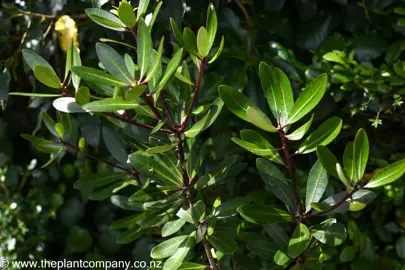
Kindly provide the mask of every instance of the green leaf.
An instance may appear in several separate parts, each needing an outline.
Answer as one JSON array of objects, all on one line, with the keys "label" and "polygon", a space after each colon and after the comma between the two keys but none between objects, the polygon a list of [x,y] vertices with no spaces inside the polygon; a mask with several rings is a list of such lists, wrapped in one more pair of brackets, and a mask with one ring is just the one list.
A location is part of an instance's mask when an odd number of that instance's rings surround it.
[{"label": "green leaf", "polygon": [[162,229],[162,237],[166,237],[171,235],[177,232],[185,225],[186,221],[182,220],[183,219],[179,219],[177,220],[166,222]]},{"label": "green leaf", "polygon": [[37,97],[59,97],[63,95],[61,94],[55,94],[39,93],[33,93],[17,92],[12,92],[8,94],[11,95],[16,96],[20,96]]},{"label": "green leaf", "polygon": [[346,146],[344,151],[343,160],[344,169],[347,174],[349,179],[354,183],[355,183],[354,179],[356,178],[356,165],[353,157],[354,153],[354,144],[353,142],[349,142]]},{"label": "green leaf", "polygon": [[282,226],[278,224],[264,224],[263,226],[266,232],[279,247],[281,246],[285,246],[288,244],[289,240],[289,238],[287,234]]},{"label": "green leaf", "polygon": [[166,185],[171,186],[177,186],[179,187],[183,185],[182,175],[175,163],[171,160],[164,154],[159,155],[152,155],[139,151],[129,155],[129,159],[131,163],[135,168],[144,173],[151,176],[156,175],[160,181]]},{"label": "green leaf", "polygon": [[147,87],[146,85],[138,85],[134,87],[129,89],[125,94],[125,97],[126,101],[134,101],[142,95],[145,91]]},{"label": "green leaf", "polygon": [[140,106],[137,102],[138,101],[129,101],[119,100],[109,99],[105,99],[103,100],[95,101],[88,103],[82,107],[86,110],[93,112],[108,112],[120,110],[125,110],[134,109]]},{"label": "green leaf", "polygon": [[38,137],[33,136],[29,134],[21,134],[21,138],[22,137],[27,140],[35,144],[51,144],[54,142],[50,140],[45,140]]},{"label": "green leaf", "polygon": [[180,219],[185,221],[191,224],[194,224],[193,217],[192,219],[191,211],[190,209],[186,210],[182,208],[180,208],[178,212],[176,214]]},{"label": "green leaf", "polygon": [[340,180],[348,189],[352,188],[351,182],[348,178],[345,171],[343,169],[339,163],[336,163],[336,170]]},{"label": "green leaf", "polygon": [[290,82],[288,78],[284,72],[278,68],[270,66],[264,62],[260,62],[259,71],[262,87],[264,91],[268,104],[272,112],[278,123],[283,127],[287,121],[289,113],[292,109],[294,104],[293,94]]},{"label": "green leaf", "polygon": [[128,228],[133,225],[135,224],[144,217],[145,214],[143,213],[139,213],[141,214],[130,215],[132,216],[127,216],[118,220],[116,220],[110,225],[110,229],[112,230],[119,229]]},{"label": "green leaf", "polygon": [[156,55],[151,59],[153,59],[150,70],[149,71],[144,81],[149,82],[155,75],[159,69],[159,66],[161,69],[161,60],[163,51],[164,37],[165,36],[163,36],[160,42],[158,50],[156,54],[152,54],[152,55]]},{"label": "green leaf", "polygon": [[[76,46],[72,44],[72,66],[82,66],[82,63],[80,55],[79,50]],[[74,73],[72,73],[72,83],[75,89],[78,90],[80,85],[81,77]]]},{"label": "green leaf", "polygon": [[248,204],[250,200],[248,198],[244,197],[235,197],[221,204],[217,207],[213,209],[212,216],[216,217],[217,218],[225,218],[231,216],[238,215],[237,208],[243,205]]},{"label": "green leaf", "polygon": [[173,255],[181,244],[189,236],[185,235],[182,235],[184,236],[180,236],[174,237],[163,242],[153,248],[150,255],[153,259],[162,259],[167,258]]},{"label": "green leaf", "polygon": [[369,141],[366,133],[364,129],[360,129],[357,133],[354,141],[353,158],[355,164],[356,170],[355,170],[357,174],[355,179],[354,177],[353,181],[354,179],[354,184],[361,180],[363,177],[366,167],[368,159],[369,151]]},{"label": "green leaf", "polygon": [[223,35],[219,46],[217,51],[216,52],[209,61],[208,63],[210,64],[216,61],[219,56],[221,55],[224,45],[224,37]]},{"label": "green leaf", "polygon": [[307,248],[309,246],[311,238],[311,234],[309,230],[305,225],[301,223],[296,227],[290,240],[288,246],[288,253],[291,257],[295,258],[302,254]]},{"label": "green leaf", "polygon": [[264,130],[270,132],[275,132],[277,131],[275,127],[272,124],[270,120],[263,112],[258,109],[254,107],[250,106],[251,107],[248,107],[246,112],[249,119],[251,123]]},{"label": "green leaf", "polygon": [[136,240],[142,236],[143,232],[142,233],[142,228],[133,228],[119,234],[116,241],[117,244],[127,244],[132,242]]},{"label": "green leaf", "polygon": [[189,53],[196,56],[199,56],[198,46],[197,41],[197,37],[191,29],[187,27],[185,27],[183,31],[183,34],[184,46]]},{"label": "green leaf", "polygon": [[[207,268],[207,266],[205,265],[189,262],[183,262],[179,268],[177,269],[180,270],[202,270]],[[161,1],[160,3],[162,3]]]},{"label": "green leaf", "polygon": [[131,85],[133,84],[133,79],[130,74],[126,67],[126,64],[124,59],[118,52],[108,45],[101,43],[96,43],[96,49],[97,55],[105,69],[113,76],[117,78],[121,81]]},{"label": "green leaf", "polygon": [[255,204],[251,204],[247,205],[244,205],[238,208],[237,210],[242,217],[249,222],[258,224],[261,223],[274,223],[291,222],[292,218],[290,214],[282,210],[273,207],[269,205]]},{"label": "green leaf", "polygon": [[56,110],[67,113],[85,113],[86,111],[76,102],[75,98],[71,97],[61,97],[53,101],[53,106]]},{"label": "green leaf", "polygon": [[357,249],[355,246],[346,246],[341,250],[340,257],[339,256],[340,260],[341,263],[345,263],[353,261],[356,257]]},{"label": "green leaf", "polygon": [[121,1],[118,9],[118,15],[121,21],[127,26],[132,29],[135,26],[136,22],[136,17],[132,7],[126,0],[122,0],[124,1]]},{"label": "green leaf", "polygon": [[178,50],[173,57],[169,62],[167,66],[164,74],[160,81],[160,82],[157,87],[156,86],[154,92],[162,90],[165,87],[169,80],[175,72],[180,64],[182,56],[183,50],[182,48]]},{"label": "green leaf", "polygon": [[292,133],[287,135],[286,136],[287,139],[293,141],[301,140],[305,135],[308,131],[313,121],[314,115],[313,113],[309,121],[304,124],[299,128]]},{"label": "green leaf", "polygon": [[279,164],[283,165],[284,163],[281,157],[278,152],[279,151],[273,147],[262,135],[255,131],[251,130],[243,130],[240,132],[242,140],[237,139],[232,137],[232,140],[240,146],[249,151],[255,154],[263,157]]},{"label": "green leaf", "polygon": [[184,240],[177,249],[178,250],[174,249],[175,253],[165,262],[163,266],[163,270],[167,270],[178,269],[182,264],[185,258],[190,251],[195,245],[196,244],[196,240],[195,233],[193,233]]},{"label": "green leaf", "polygon": [[382,186],[389,184],[393,182],[402,176],[405,172],[405,160],[400,160],[384,168],[372,177],[365,187],[368,188],[374,188]]},{"label": "green leaf", "polygon": [[324,168],[325,168],[327,172],[336,178],[339,178],[338,174],[336,170],[336,165],[338,162],[336,157],[329,149],[324,146],[321,146],[321,145],[317,147],[317,155],[323,167]]},{"label": "green leaf", "polygon": [[338,223],[326,224],[322,223],[314,226],[311,229],[312,236],[322,243],[333,246],[337,246],[342,244],[346,239],[347,235],[346,229],[343,225]]},{"label": "green leaf", "polygon": [[193,218],[194,223],[196,223],[204,219],[205,215],[206,207],[203,201],[199,200],[194,204],[192,209],[191,210],[192,220]]},{"label": "green leaf", "polygon": [[[259,109],[246,97],[234,88],[222,84],[219,88],[219,93],[221,97],[228,109],[233,113],[240,118],[257,126],[267,131],[272,132],[278,131],[272,126],[267,117],[263,112]],[[248,117],[248,109],[250,108],[249,113]]]},{"label": "green leaf", "polygon": [[35,66],[42,66],[52,70],[55,74],[56,73],[53,69],[51,65],[43,58],[34,52],[26,49],[23,49],[22,52],[23,57],[28,66],[34,71]]},{"label": "green leaf", "polygon": [[37,145],[36,144],[36,148],[40,151],[46,153],[55,153],[59,151],[64,149],[63,145],[56,144],[52,143],[41,143]]},{"label": "green leaf", "polygon": [[140,0],[139,2],[137,16],[137,20],[139,20],[144,13],[145,15],[145,13],[147,10],[149,4],[149,0]]},{"label": "green leaf", "polygon": [[306,154],[311,152],[316,151],[317,147],[320,145],[324,146],[328,144],[337,137],[342,127],[342,119],[335,117],[331,117],[318,127],[312,134],[308,136],[300,146],[296,153],[299,154]]},{"label": "green leaf", "polygon": [[73,58],[73,49],[75,48],[73,43],[71,43],[68,48],[67,53],[65,64],[65,71],[64,80],[66,80],[68,76],[69,75],[70,69],[73,65],[72,66]]},{"label": "green leaf", "polygon": [[135,78],[135,64],[132,58],[129,54],[126,53],[124,56],[124,59],[125,65],[131,77],[131,78]]},{"label": "green leaf", "polygon": [[59,89],[61,86],[61,82],[54,70],[44,66],[35,66],[34,69],[34,74],[35,76],[40,82],[49,87]]},{"label": "green leaf", "polygon": [[206,26],[208,42],[208,50],[209,52],[212,47],[216,36],[218,24],[217,17],[214,5],[211,3],[208,8],[207,15],[207,19]]},{"label": "green leaf", "polygon": [[42,120],[47,128],[50,132],[50,133],[56,137],[59,137],[58,133],[56,132],[55,127],[56,124],[54,120],[45,112],[43,112],[42,115]]},{"label": "green leaf", "polygon": [[193,138],[197,136],[204,128],[205,127],[208,120],[208,115],[205,116],[205,117],[196,123],[191,126],[190,129],[189,129],[184,133],[187,138]]},{"label": "green leaf", "polygon": [[63,151],[64,150],[63,148],[61,149],[57,152],[55,153],[51,153],[51,157],[45,164],[41,166],[41,169],[45,168],[54,162]]},{"label": "green leaf", "polygon": [[150,154],[154,154],[163,153],[171,150],[177,147],[176,146],[175,144],[172,145],[165,145],[153,147],[147,149],[146,152]]},{"label": "green leaf", "polygon": [[323,74],[316,78],[299,96],[289,114],[288,120],[286,124],[288,125],[296,122],[302,118],[312,110],[320,101],[324,95],[326,90],[327,84],[327,75]]},{"label": "green leaf", "polygon": [[137,39],[137,57],[138,65],[140,72],[140,80],[143,80],[142,79],[148,70],[151,55],[152,47],[152,41],[150,33],[148,28],[145,22],[141,17],[139,20]]},{"label": "green leaf", "polygon": [[274,262],[278,265],[283,266],[283,268],[287,268],[288,265],[292,262],[292,258],[289,256],[288,251],[288,246],[283,246],[285,247],[281,247],[276,253],[274,257]]},{"label": "green leaf", "polygon": [[315,203],[319,202],[323,195],[325,191],[328,184],[328,178],[326,170],[323,168],[322,163],[318,160],[314,165],[311,170],[308,177],[306,192],[306,202],[305,200],[306,212],[307,212],[311,210],[311,203],[315,202]]},{"label": "green leaf", "polygon": [[108,185],[114,183],[121,182],[125,181],[128,177],[126,173],[120,172],[113,172],[109,173],[105,173],[101,175],[88,175],[81,178],[77,181],[74,184],[74,188],[79,190],[83,192],[89,192],[95,189],[96,188]]},{"label": "green leaf", "polygon": [[106,28],[117,31],[125,31],[125,26],[122,21],[113,14],[99,8],[89,8],[85,10],[86,14],[96,23]]},{"label": "green leaf", "polygon": [[116,132],[115,132],[111,129],[105,126],[103,126],[102,131],[102,136],[106,147],[113,157],[122,164],[128,165],[127,164],[128,154],[125,148],[125,146],[122,140],[118,137]]},{"label": "green leaf", "polygon": [[257,168],[260,175],[263,180],[268,187],[269,190],[281,201],[285,204],[290,213],[295,213],[295,208],[294,195],[290,185],[285,178],[283,174],[274,164],[269,161],[264,159],[258,158],[256,161]]},{"label": "green leaf", "polygon": [[176,38],[183,47],[186,47],[185,44],[183,37],[183,36],[174,19],[172,18],[170,18],[170,21],[173,32]]},{"label": "green leaf", "polygon": [[[154,12],[153,12],[151,20],[149,22],[148,26],[150,30],[151,30],[159,13],[161,7],[163,3],[161,0],[156,6]],[[150,0],[146,0],[144,1],[148,1]]]},{"label": "green leaf", "polygon": [[[375,199],[377,195],[373,192],[369,190],[362,189],[357,191],[341,205],[335,209],[329,212],[328,211],[328,215],[351,210],[356,210],[361,209],[360,206],[363,208],[369,203]],[[328,205],[330,206],[334,205],[344,198],[345,195],[346,197],[347,191],[344,191],[327,198],[322,202],[324,205]],[[356,209],[353,208],[356,207]]]},{"label": "green leaf", "polygon": [[118,78],[96,69],[82,66],[71,67],[72,72],[76,74],[82,78],[82,79],[90,82],[91,83],[104,85],[121,87],[126,86],[127,86],[127,84],[123,82]]},{"label": "green leaf", "polygon": [[208,54],[210,49],[209,46],[209,40],[207,31],[205,27],[200,27],[200,28],[197,34],[197,45],[199,54],[203,57],[206,57]]},{"label": "green leaf", "polygon": [[219,116],[224,104],[224,103],[220,97],[218,97],[210,106],[207,113],[207,120],[203,129],[204,130],[208,129],[215,121],[218,117]]},{"label": "green leaf", "polygon": [[402,258],[400,259],[405,259],[405,236],[403,235],[399,237],[395,244],[396,254],[397,252],[398,257]]},{"label": "green leaf", "polygon": [[237,245],[235,241],[231,235],[223,231],[214,231],[213,233],[206,236],[206,237],[208,241],[215,249],[224,254],[230,254],[236,251]]},{"label": "green leaf", "polygon": [[394,13],[401,15],[405,15],[405,8],[401,7],[397,7],[393,9]]},{"label": "green leaf", "polygon": [[80,151],[83,152],[84,152],[86,144],[86,142],[84,138],[82,138],[84,137],[80,138],[78,145]]},{"label": "green leaf", "polygon": [[85,105],[85,104],[89,103],[90,99],[90,91],[88,87],[83,86],[81,87],[80,87],[76,93],[75,98],[76,102],[81,106]]},{"label": "green leaf", "polygon": [[250,242],[247,244],[247,248],[252,252],[261,257],[265,259],[272,260],[278,249],[278,245],[267,240],[255,240],[257,241]]},{"label": "green leaf", "polygon": [[64,128],[63,124],[59,123],[56,123],[55,128],[55,129],[58,134],[60,138],[64,138]]}]

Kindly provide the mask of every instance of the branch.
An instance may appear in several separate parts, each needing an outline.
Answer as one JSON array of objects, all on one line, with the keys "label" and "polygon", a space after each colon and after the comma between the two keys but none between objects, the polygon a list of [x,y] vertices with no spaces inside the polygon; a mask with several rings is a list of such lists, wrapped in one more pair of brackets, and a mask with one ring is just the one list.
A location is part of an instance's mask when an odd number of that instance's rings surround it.
[{"label": "branch", "polygon": [[216,264],[215,260],[212,255],[211,252],[210,244],[205,238],[202,240],[204,247],[205,251],[209,261],[211,270],[218,270],[218,268]]},{"label": "branch", "polygon": [[[157,111],[157,107],[151,102],[150,97],[151,96],[145,96],[145,99],[146,103],[148,106],[152,111],[155,115],[155,119],[160,120],[158,121],[163,121],[163,119],[158,110]],[[177,129],[172,127],[172,126],[165,123],[165,124],[171,132],[172,133],[178,133],[178,131]]]},{"label": "branch", "polygon": [[160,94],[159,98],[162,105],[163,109],[165,112],[171,125],[176,128],[177,126],[177,125],[173,119],[172,115],[169,110],[166,102],[162,94],[161,96]]},{"label": "branch", "polygon": [[101,162],[110,166],[121,170],[134,177],[137,182],[141,187],[142,185],[142,184],[139,178],[139,172],[135,169],[131,169],[120,166],[102,158],[86,152],[82,152],[79,148],[61,139],[60,142],[66,147],[70,149],[72,149],[78,152],[82,153],[88,157],[99,162]]},{"label": "branch", "polygon": [[[114,118],[127,123],[128,124],[145,128],[150,129],[154,129],[155,127],[145,124],[140,123],[135,121],[136,120],[127,119],[113,113],[109,112],[107,112],[103,113],[107,116]],[[161,129],[159,130],[165,133],[172,134],[172,131],[167,129]]]},{"label": "branch", "polygon": [[330,207],[330,209],[324,211],[312,213],[310,213],[304,216],[304,219],[307,219],[315,217],[321,215],[326,214],[337,208],[347,201],[347,199],[351,198],[354,193],[360,189],[361,188],[354,188],[356,189],[352,189],[346,193],[346,195],[339,201],[335,204]]},{"label": "branch", "polygon": [[[51,15],[36,13],[29,11],[16,10],[12,10],[0,8],[0,12],[6,12],[12,14],[21,14],[29,16],[43,19],[54,20],[58,19],[64,15]],[[88,18],[87,14],[83,13],[83,14],[74,15],[70,15],[71,18],[76,19],[83,19]]]},{"label": "branch", "polygon": [[205,58],[201,58],[201,62],[200,62],[198,75],[197,80],[195,86],[195,91],[186,117],[180,126],[180,131],[183,132],[189,119],[191,116],[193,109],[197,102],[197,98],[203,75],[205,66],[206,66],[206,60]]},{"label": "branch", "polygon": [[289,153],[288,149],[287,140],[285,136],[285,134],[282,128],[279,128],[278,130],[282,143],[282,145],[284,152],[286,163],[292,183],[292,186],[296,202],[296,206],[297,212],[299,216],[302,216],[303,212],[301,197],[299,193],[299,191],[297,183],[295,179],[294,170],[294,166],[293,162],[292,157]]}]

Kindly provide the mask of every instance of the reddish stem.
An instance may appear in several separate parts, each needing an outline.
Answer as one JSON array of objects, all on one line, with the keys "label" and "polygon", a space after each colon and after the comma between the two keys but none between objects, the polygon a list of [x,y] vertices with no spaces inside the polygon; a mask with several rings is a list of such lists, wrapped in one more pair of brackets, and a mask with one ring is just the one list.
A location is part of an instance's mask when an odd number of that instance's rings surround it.
[{"label": "reddish stem", "polygon": [[163,109],[165,112],[171,125],[172,125],[172,127],[176,128],[177,126],[177,125],[173,119],[172,115],[169,110],[166,102],[162,94],[161,96],[160,94],[159,98],[162,105]]},{"label": "reddish stem", "polygon": [[197,102],[197,98],[201,83],[203,77],[204,71],[206,64],[206,60],[205,58],[201,58],[201,62],[200,62],[198,75],[197,80],[195,86],[195,91],[187,114],[186,117],[180,126],[180,132],[183,132],[187,124],[187,123],[191,116],[193,109]]}]

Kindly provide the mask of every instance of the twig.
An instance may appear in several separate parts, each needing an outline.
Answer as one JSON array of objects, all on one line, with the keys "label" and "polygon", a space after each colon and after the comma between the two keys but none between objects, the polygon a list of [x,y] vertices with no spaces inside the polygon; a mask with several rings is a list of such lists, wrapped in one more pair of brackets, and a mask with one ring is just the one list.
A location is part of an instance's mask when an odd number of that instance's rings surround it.
[{"label": "twig", "polygon": [[212,255],[211,252],[210,248],[210,244],[205,238],[202,240],[204,247],[205,251],[209,261],[211,270],[218,270],[218,268],[216,264],[215,260]]},{"label": "twig", "polygon": [[176,128],[177,126],[177,125],[173,119],[172,115],[169,110],[166,102],[162,94],[161,96],[160,94],[159,98],[162,105],[163,109],[165,112],[171,125],[172,125],[172,127]]},{"label": "twig", "polygon": [[294,173],[294,166],[292,158],[293,157],[289,154],[287,142],[285,134],[282,128],[279,128],[278,130],[281,140],[287,167],[288,169],[292,184],[293,192],[295,197],[296,203],[296,208],[298,215],[298,216],[302,216],[303,212],[301,197],[299,193],[298,185],[297,184]]},{"label": "twig", "polygon": [[199,66],[199,70],[197,80],[195,86],[195,91],[186,117],[182,123],[181,122],[180,129],[178,129],[182,132],[184,131],[187,123],[190,117],[191,117],[192,111],[197,102],[197,98],[201,83],[203,77],[204,71],[206,64],[206,59],[204,58],[202,58]]},{"label": "twig", "polygon": [[[43,19],[54,20],[58,19],[64,15],[51,15],[36,13],[30,11],[14,10],[0,8],[0,12],[6,12],[12,14],[20,14],[27,15],[31,17],[34,17]],[[72,15],[70,16],[71,18],[76,19],[83,19],[88,18],[87,14],[83,13],[84,14]]]},{"label": "twig", "polygon": [[354,193],[360,189],[361,188],[354,188],[356,189],[352,189],[349,191],[347,193],[342,199],[335,204],[331,206],[328,210],[312,213],[310,213],[304,216],[303,219],[307,219],[315,217],[321,215],[326,214],[337,208],[347,201],[347,199],[351,198]]},{"label": "twig", "polygon": [[138,185],[142,186],[142,184],[139,177],[139,172],[135,169],[130,169],[113,163],[100,157],[99,157],[87,152],[83,152],[77,147],[65,141],[61,140],[59,141],[66,147],[70,149],[72,149],[78,152],[82,153],[86,156],[92,159],[102,163],[106,164],[110,166],[121,170],[134,177],[138,184]]}]

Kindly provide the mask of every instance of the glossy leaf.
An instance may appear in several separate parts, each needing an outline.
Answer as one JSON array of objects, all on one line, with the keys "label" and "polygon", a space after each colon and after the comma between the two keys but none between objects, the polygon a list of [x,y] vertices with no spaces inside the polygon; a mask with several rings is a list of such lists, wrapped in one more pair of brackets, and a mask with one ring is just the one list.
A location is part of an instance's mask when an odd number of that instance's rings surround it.
[{"label": "glossy leaf", "polygon": [[147,13],[146,12],[150,1],[148,0],[140,0],[139,2],[137,14],[137,20],[139,20],[143,14]]},{"label": "glossy leaf", "polygon": [[351,182],[348,177],[346,173],[343,169],[339,163],[336,163],[336,170],[339,177],[338,177],[342,183],[346,186],[346,188],[350,189],[352,187]]},{"label": "glossy leaf", "polygon": [[[72,66],[82,66],[82,63],[80,55],[79,50],[73,43],[72,46]],[[81,77],[74,73],[72,73],[72,83],[75,89],[78,90],[80,85]]]},{"label": "glossy leaf", "polygon": [[35,66],[34,69],[34,74],[35,76],[40,82],[49,87],[59,89],[61,86],[61,82],[57,75],[53,70],[54,69],[49,69],[48,67],[42,66]]},{"label": "glossy leaf", "polygon": [[46,153],[55,153],[61,150],[63,150],[63,145],[51,143],[50,144],[46,143],[46,144],[41,143],[37,145],[36,144],[36,148],[40,151]]},{"label": "glossy leaf", "polygon": [[186,235],[181,235],[183,236],[179,236],[171,238],[165,241],[164,241],[153,248],[150,255],[153,259],[163,259],[169,257],[175,253],[177,249],[180,245],[188,236]]},{"label": "glossy leaf", "polygon": [[216,35],[217,31],[218,23],[217,17],[214,5],[211,3],[208,8],[207,15],[207,20],[206,25],[208,44],[208,51],[211,49],[215,40]]},{"label": "glossy leaf", "polygon": [[306,138],[297,151],[298,154],[306,154],[311,152],[316,151],[317,147],[321,145],[324,146],[330,143],[336,138],[340,131],[342,127],[342,119],[335,117],[331,117],[322,124],[310,135]]},{"label": "glossy leaf", "polygon": [[197,42],[197,37],[191,29],[187,27],[185,27],[183,31],[183,36],[184,46],[189,53],[193,55],[198,56],[200,55]]},{"label": "glossy leaf", "polygon": [[177,147],[175,146],[177,145],[161,145],[163,146],[158,146],[149,148],[145,151],[148,153],[153,154],[163,153],[171,150]]},{"label": "glossy leaf", "polygon": [[260,175],[263,180],[268,187],[269,190],[281,201],[285,204],[287,208],[291,213],[295,213],[295,208],[294,195],[290,185],[285,178],[282,172],[271,162],[262,158],[258,158],[256,161],[257,168]]},{"label": "glossy leaf", "polygon": [[159,85],[155,88],[155,92],[158,91],[162,90],[165,87],[169,80],[175,72],[180,64],[181,62],[182,55],[183,51],[183,49],[179,49],[175,54],[171,60],[169,62],[167,66],[164,74],[160,81]]},{"label": "glossy leaf", "polygon": [[244,205],[238,208],[237,210],[242,217],[246,220],[252,223],[258,223],[256,224],[265,223],[276,223],[289,222],[293,220],[290,214],[282,210],[273,207],[269,205],[253,204],[247,204],[249,205]]},{"label": "glossy leaf", "polygon": [[[221,85],[219,88],[219,93],[221,97],[228,109],[240,118],[257,126],[267,131],[272,132],[276,132],[276,130],[271,124],[266,115],[259,109],[245,96],[235,89],[229,86]],[[250,107],[249,111],[250,115],[248,115],[248,110]]]},{"label": "glossy leaf", "polygon": [[181,219],[177,219],[179,220],[170,221],[164,224],[163,228],[162,229],[162,237],[166,237],[171,235],[177,232],[185,225],[186,221],[185,221]]},{"label": "glossy leaf", "polygon": [[299,96],[289,114],[287,124],[292,124],[296,122],[302,118],[312,110],[320,101],[324,95],[326,90],[327,84],[327,75],[323,74],[315,79]]},{"label": "glossy leaf", "polygon": [[203,201],[199,200],[200,201],[195,202],[192,209],[191,210],[192,220],[193,218],[194,223],[196,223],[204,219],[205,215],[206,207]]},{"label": "glossy leaf", "polygon": [[205,27],[201,27],[198,32],[197,37],[197,45],[199,54],[203,57],[205,57],[208,55],[209,51],[209,39],[207,31]]},{"label": "glossy leaf", "polygon": [[102,129],[102,136],[106,147],[113,157],[122,164],[127,164],[128,154],[122,141],[113,130],[105,126]]},{"label": "glossy leaf", "polygon": [[356,166],[354,158],[354,144],[353,142],[349,142],[346,146],[344,151],[343,160],[344,169],[348,176],[348,177],[353,183],[358,182],[353,180],[356,178]]},{"label": "glossy leaf", "polygon": [[12,96],[19,96],[36,97],[59,97],[63,95],[61,94],[55,94],[39,93],[33,93],[17,92],[12,92],[8,94]]},{"label": "glossy leaf", "polygon": [[122,21],[113,14],[99,8],[89,8],[85,10],[86,14],[96,23],[106,28],[117,31],[125,31],[125,26]]},{"label": "glossy leaf", "polygon": [[126,83],[125,83],[118,78],[108,74],[104,72],[93,68],[78,66],[71,68],[72,72],[76,74],[82,78],[82,79],[90,82],[95,84],[99,84],[111,86],[116,86],[121,87],[126,86]]},{"label": "glossy leaf", "polygon": [[214,248],[224,254],[230,254],[236,251],[237,245],[235,241],[231,235],[224,231],[215,231],[211,234],[207,235],[207,239]]},{"label": "glossy leaf", "polygon": [[87,87],[84,86],[79,88],[75,95],[75,99],[78,105],[82,106],[86,104],[89,103],[90,99],[90,91],[88,87]]},{"label": "glossy leaf", "polygon": [[384,168],[372,177],[366,185],[365,187],[368,188],[374,188],[382,186],[389,184],[393,182],[402,176],[405,172],[405,160],[400,160]]},{"label": "glossy leaf", "polygon": [[182,175],[178,168],[171,160],[164,155],[152,155],[139,151],[129,155],[129,159],[131,163],[135,168],[144,173],[151,176],[156,175],[161,182],[169,186],[179,186],[179,187],[183,185]]},{"label": "glossy leaf", "polygon": [[296,130],[290,134],[286,135],[286,138],[289,140],[294,141],[301,140],[305,135],[308,131],[313,121],[314,115],[315,114],[313,114],[308,122],[307,122],[300,127]]},{"label": "glossy leaf", "polygon": [[135,229],[130,229],[119,234],[116,241],[118,245],[119,244],[127,244],[132,242],[136,240],[141,237],[143,233],[141,228],[133,228]]},{"label": "glossy leaf", "polygon": [[262,87],[266,96],[267,102],[272,112],[278,123],[282,126],[287,122],[288,116],[294,105],[293,93],[290,82],[288,78],[284,72],[277,68],[271,67],[264,62],[260,62],[259,71]]},{"label": "glossy leaf", "polygon": [[274,243],[271,242],[267,240],[258,240],[251,242],[247,243],[247,247],[250,251],[259,256],[265,259],[272,260],[278,249],[278,246]]},{"label": "glossy leaf", "polygon": [[225,41],[224,36],[222,36],[220,44],[216,52],[209,61],[208,63],[210,64],[216,61],[221,54],[224,46]]},{"label": "glossy leaf", "polygon": [[148,28],[144,20],[141,18],[138,23],[137,46],[137,59],[140,72],[140,79],[142,79],[148,70],[152,48],[152,41],[150,33]]},{"label": "glossy leaf", "polygon": [[305,204],[307,213],[311,208],[311,203],[315,202],[315,203],[319,202],[323,195],[325,191],[328,184],[328,178],[326,170],[323,168],[322,163],[318,160],[314,165],[311,170],[308,177],[306,192],[306,197]]},{"label": "glossy leaf", "polygon": [[312,236],[322,243],[333,246],[337,246],[342,244],[346,239],[347,235],[346,229],[342,224],[338,223],[325,224],[324,222],[322,223],[311,227],[311,230]]},{"label": "glossy leaf", "polygon": [[288,245],[288,253],[291,257],[296,258],[306,250],[310,243],[311,238],[311,234],[309,230],[305,225],[301,223],[296,228],[293,233]]},{"label": "glossy leaf", "polygon": [[369,151],[369,141],[366,133],[364,129],[360,129],[357,133],[354,142],[353,157],[356,169],[356,178],[354,178],[354,183],[356,183],[362,179],[365,171],[368,159]]},{"label": "glossy leaf", "polygon": [[136,22],[136,17],[132,7],[130,3],[129,4],[126,0],[122,0],[124,1],[121,1],[118,9],[118,14],[120,19],[127,27],[132,28],[135,26]]},{"label": "glossy leaf", "polygon": [[[335,209],[329,212],[328,213],[328,214],[332,214],[346,211],[353,210],[353,207],[359,208],[360,207],[364,208],[369,203],[375,199],[377,195],[373,192],[369,190],[362,189],[357,191],[352,195],[352,198],[348,198],[344,203]],[[346,190],[345,192],[341,192],[330,197],[329,197],[323,201],[322,202],[323,204],[331,206],[335,204],[341,200],[347,194]]]},{"label": "glossy leaf", "polygon": [[172,256],[165,262],[163,266],[163,270],[167,270],[178,269],[182,264],[185,258],[192,248],[195,246],[196,242],[196,238],[194,234],[188,236],[180,245]]},{"label": "glossy leaf", "polygon": [[56,110],[67,113],[83,113],[88,112],[80,106],[73,97],[61,97],[53,101],[53,106]]},{"label": "glossy leaf", "polygon": [[337,159],[333,153],[327,148],[324,146],[322,146],[321,145],[317,147],[317,155],[323,167],[324,168],[325,168],[327,172],[336,178],[339,178],[338,174],[336,170],[336,164],[338,163]]},{"label": "glossy leaf", "polygon": [[101,43],[96,43],[96,49],[97,55],[103,65],[108,72],[113,76],[119,79],[120,81],[125,82],[130,85],[133,83],[133,79],[130,74],[126,67],[125,61],[123,57],[114,49],[108,45]]},{"label": "glossy leaf", "polygon": [[56,136],[54,137],[59,137],[58,133],[56,132],[55,127],[56,124],[54,120],[45,112],[43,112],[42,115],[42,120],[45,125],[52,135]]},{"label": "glossy leaf", "polygon": [[145,79],[146,82],[149,82],[155,75],[161,65],[161,61],[163,50],[164,38],[163,36],[160,42],[158,50],[155,57],[153,57],[153,61],[151,65],[150,69]]},{"label": "glossy leaf", "polygon": [[51,65],[43,58],[34,52],[30,50],[24,49],[22,52],[23,57],[28,66],[34,71],[35,66],[41,66],[46,67],[49,69],[50,69],[56,74]]},{"label": "glossy leaf", "polygon": [[278,224],[264,224],[263,226],[266,232],[279,247],[287,245],[289,241],[289,238],[287,234],[282,226]]},{"label": "glossy leaf", "polygon": [[127,110],[134,109],[140,106],[137,102],[138,101],[127,101],[121,100],[107,99],[103,99],[105,100],[101,100],[90,102],[83,106],[84,109],[88,111],[95,112],[108,112],[122,110]]}]

